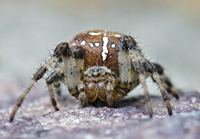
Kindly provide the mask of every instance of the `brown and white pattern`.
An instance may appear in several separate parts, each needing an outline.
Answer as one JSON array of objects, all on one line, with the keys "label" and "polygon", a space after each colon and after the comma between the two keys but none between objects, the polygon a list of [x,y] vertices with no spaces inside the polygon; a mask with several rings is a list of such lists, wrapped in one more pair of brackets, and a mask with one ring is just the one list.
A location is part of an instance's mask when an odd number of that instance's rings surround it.
[{"label": "brown and white pattern", "polygon": [[153,80],[158,86],[166,103],[169,115],[172,115],[172,111],[166,94],[166,90],[177,99],[180,97],[173,91],[173,86],[168,77],[164,74],[163,69],[160,65],[151,62],[144,57],[142,52],[136,41],[131,36],[116,32],[103,30],[93,30],[78,34],[73,39],[68,42],[63,42],[57,45],[51,58],[44,63],[34,75],[30,83],[20,98],[11,115],[10,121],[12,121],[16,113],[26,96],[37,81],[41,79],[46,72],[52,67],[53,69],[52,74],[46,78],[46,82],[49,92],[51,100],[55,110],[59,110],[56,103],[53,92],[53,85],[58,95],[60,95],[60,82],[61,82],[68,87],[70,94],[80,101],[83,106],[87,106],[89,104],[94,105],[98,105],[98,102],[106,102],[108,106],[112,106],[114,101],[119,100],[124,97],[140,83],[144,91],[150,117],[154,116],[147,87],[145,80],[148,76],[151,76]]}]

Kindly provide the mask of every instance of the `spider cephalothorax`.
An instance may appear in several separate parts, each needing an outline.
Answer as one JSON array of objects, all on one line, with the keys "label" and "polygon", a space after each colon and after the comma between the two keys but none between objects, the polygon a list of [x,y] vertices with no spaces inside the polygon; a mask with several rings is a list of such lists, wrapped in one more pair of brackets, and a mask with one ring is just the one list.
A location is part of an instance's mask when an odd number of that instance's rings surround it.
[{"label": "spider cephalothorax", "polygon": [[151,76],[154,82],[156,82],[163,96],[163,98],[166,103],[168,110],[170,116],[172,111],[166,95],[166,89],[171,94],[178,99],[178,95],[172,90],[172,85],[169,79],[164,75],[162,67],[156,63],[152,63],[144,57],[142,52],[133,37],[121,33],[103,30],[93,30],[78,34],[70,42],[63,42],[57,45],[51,58],[44,63],[34,75],[30,83],[19,100],[12,113],[10,119],[12,121],[16,112],[22,103],[27,94],[36,82],[43,77],[43,76],[49,68],[53,66],[54,70],[50,76],[46,80],[52,103],[56,111],[59,110],[56,103],[53,93],[53,84],[58,95],[60,95],[60,82],[64,83],[68,87],[70,94],[80,101],[83,106],[87,106],[90,103],[94,103],[97,101],[107,102],[108,106],[112,106],[114,100],[119,100],[125,96],[141,82],[144,92],[148,107],[150,117],[152,117],[153,113],[149,98],[149,95],[145,81],[145,77]]}]

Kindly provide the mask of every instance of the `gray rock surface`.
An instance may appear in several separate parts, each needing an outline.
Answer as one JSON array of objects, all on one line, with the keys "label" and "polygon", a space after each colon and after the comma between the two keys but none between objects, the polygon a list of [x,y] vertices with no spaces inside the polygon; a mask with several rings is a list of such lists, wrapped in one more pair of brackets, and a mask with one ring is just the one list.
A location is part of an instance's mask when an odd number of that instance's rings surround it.
[{"label": "gray rock surface", "polygon": [[[28,97],[21,107],[12,123],[9,122],[9,116],[16,102],[17,95],[13,95],[13,98],[8,101],[5,96],[1,98],[0,106],[4,106],[0,108],[0,138],[43,138],[48,139],[59,138],[98,139],[102,138],[107,139],[121,139],[119,138],[127,139],[131,138],[142,139],[146,138],[151,139],[161,138],[168,139],[198,139],[200,136],[200,94],[197,92],[193,92],[183,93],[179,92],[180,97],[179,101],[169,95],[168,94],[173,111],[171,118],[168,114],[165,103],[163,101],[162,97],[158,96],[151,96],[151,102],[153,107],[154,115],[152,119],[149,118],[147,107],[143,96],[128,97],[115,104],[114,108],[104,107],[90,107],[82,108],[79,104],[79,102],[69,95],[64,97],[57,97],[58,105],[61,111],[55,112],[53,109],[47,92],[41,93],[42,90],[32,90],[31,96]],[[1,89],[1,92],[6,90]]]}]

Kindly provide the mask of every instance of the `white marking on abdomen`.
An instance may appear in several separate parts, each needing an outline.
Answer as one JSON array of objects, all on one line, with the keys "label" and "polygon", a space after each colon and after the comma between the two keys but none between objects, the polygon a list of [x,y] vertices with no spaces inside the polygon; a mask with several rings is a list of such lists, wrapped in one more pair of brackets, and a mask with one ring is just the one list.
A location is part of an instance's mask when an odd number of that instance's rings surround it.
[{"label": "white marking on abdomen", "polygon": [[99,47],[100,45],[99,41],[98,43],[97,41],[95,44],[96,47]]},{"label": "white marking on abdomen", "polygon": [[76,43],[71,44],[74,46],[75,46]]},{"label": "white marking on abdomen", "polygon": [[93,32],[89,32],[88,34],[94,36],[99,35],[103,34],[99,32],[97,33]]},{"label": "white marking on abdomen", "polygon": [[117,37],[121,37],[121,35],[120,34],[116,34],[113,36]]},{"label": "white marking on abdomen", "polygon": [[111,44],[111,47],[114,48],[115,48],[115,43]]},{"label": "white marking on abdomen", "polygon": [[102,53],[102,60],[105,61],[107,57],[108,51],[107,45],[109,40],[108,41],[108,37],[104,36],[103,39],[103,43],[102,50],[103,48]]},{"label": "white marking on abdomen", "polygon": [[93,43],[88,43],[88,45],[92,48],[93,47]]},{"label": "white marking on abdomen", "polygon": [[84,39],[81,43],[82,46],[86,44],[86,41]]}]

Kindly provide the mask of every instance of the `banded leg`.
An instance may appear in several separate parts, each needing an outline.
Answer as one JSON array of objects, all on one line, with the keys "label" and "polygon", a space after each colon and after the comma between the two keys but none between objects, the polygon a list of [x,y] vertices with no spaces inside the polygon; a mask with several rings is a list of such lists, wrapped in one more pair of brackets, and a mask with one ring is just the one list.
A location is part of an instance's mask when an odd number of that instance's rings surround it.
[{"label": "banded leg", "polygon": [[10,118],[10,122],[12,122],[16,113],[18,109],[21,105],[26,96],[29,92],[30,90],[38,80],[40,80],[49,68],[55,63],[60,60],[62,54],[64,49],[65,49],[67,43],[62,43],[58,44],[54,52],[54,55],[42,65],[34,75],[34,76],[28,86],[25,90],[21,97],[19,99],[16,106],[14,108],[11,114]]},{"label": "banded leg", "polygon": [[110,76],[108,79],[108,82],[105,89],[107,98],[107,102],[109,106],[112,106],[113,104],[113,96],[115,85],[115,80],[114,76]]},{"label": "banded leg", "polygon": [[63,54],[64,71],[64,74],[68,77],[66,78],[68,85],[68,87],[70,94],[74,94],[78,91],[77,88],[78,82],[80,81],[81,77],[81,71],[83,71],[84,60],[83,57],[83,48],[78,46],[72,51],[70,47],[69,48],[69,44],[64,51]]},{"label": "banded leg", "polygon": [[88,104],[88,102],[86,94],[84,91],[82,91],[78,94],[80,95],[78,96],[81,103],[83,107],[86,107]]},{"label": "banded leg", "polygon": [[[144,61],[141,56],[141,51],[137,45],[134,39],[130,36],[124,36],[124,37],[122,41],[120,50],[119,55],[119,61],[120,65],[119,66],[121,69],[121,75],[120,79],[123,81],[124,79],[128,84],[132,83],[132,85],[130,85],[130,88],[132,88],[136,86],[139,82],[141,83],[144,91],[150,117],[154,116],[153,115],[153,112],[152,107],[150,101],[149,93],[147,89],[147,86],[145,82],[145,75],[146,73],[144,69],[143,68],[142,62]],[[123,88],[123,85],[122,84],[119,86]],[[138,76],[139,80],[137,78]],[[127,74],[128,73],[130,74]]]},{"label": "banded leg", "polygon": [[[59,96],[58,92],[59,94],[60,90],[60,81],[64,83],[67,87],[68,86],[67,83],[66,78],[63,74],[64,66],[63,64],[59,64],[56,69],[46,80],[46,81],[48,88],[52,104],[53,105],[55,110],[57,111],[59,110],[57,106],[57,104],[54,97],[52,84],[54,84],[55,89],[56,87],[56,91]],[[55,86],[56,82],[57,84],[57,86]]]},{"label": "banded leg", "polygon": [[151,73],[151,75],[155,81],[159,88],[162,94],[164,100],[167,106],[168,111],[169,115],[172,115],[172,112],[171,107],[166,94],[165,91],[166,93],[165,89],[163,85],[163,83],[160,78],[160,75],[159,75],[157,70],[153,64],[151,63],[141,55],[139,56],[144,58],[142,58],[143,60],[143,66],[145,70],[146,71],[150,73]]},{"label": "banded leg", "polygon": [[172,115],[172,112],[170,104],[167,98],[167,96],[165,92],[165,90],[162,84],[162,82],[159,75],[155,69],[152,73],[154,75],[152,75],[154,80],[155,80],[158,85],[158,86],[161,91],[163,98],[166,103],[168,110],[169,115]]},{"label": "banded leg", "polygon": [[[59,77],[61,76],[57,75],[57,78],[54,79],[53,84],[53,85],[58,96],[62,95],[61,94],[61,91]],[[59,66],[61,72],[62,69],[63,71],[63,64],[59,63],[58,62],[55,66],[55,67],[57,70]],[[61,65],[62,65],[62,66],[61,67]],[[60,74],[61,74],[61,73],[60,72]]]},{"label": "banded leg", "polygon": [[166,92],[161,80],[159,75],[156,69],[152,63],[151,63],[139,53],[138,53],[143,60],[142,59],[143,63],[142,63],[145,70],[146,71],[150,72],[153,77],[153,78],[157,84],[162,94],[164,100],[166,104],[168,110],[168,114],[171,115],[172,115],[172,112],[171,107],[166,94],[165,92]]},{"label": "banded leg", "polygon": [[80,92],[78,96],[78,98],[80,101],[82,105],[82,106],[86,107],[88,104],[88,100],[86,94],[84,90],[85,89],[85,85],[81,80],[78,85],[78,89]]},{"label": "banded leg", "polygon": [[132,49],[130,50],[129,51],[131,58],[134,68],[134,70],[139,74],[138,78],[139,76],[139,81],[141,84],[145,94],[145,100],[146,98],[148,108],[149,114],[151,118],[153,117],[153,113],[152,106],[150,102],[150,98],[146,83],[145,82],[146,75],[145,68],[144,70],[142,64],[144,61],[144,59],[141,59],[141,57],[140,53],[135,50]]},{"label": "banded leg", "polygon": [[132,90],[133,82],[135,80],[134,76],[135,77],[137,73],[132,70],[132,66],[131,59],[129,54],[128,49],[126,46],[126,39],[124,36],[123,40],[120,45],[118,57],[119,73],[119,81],[120,79],[119,87],[123,89],[123,90],[127,90],[125,91],[126,95],[130,90],[131,88]]},{"label": "banded leg", "polygon": [[42,65],[40,69],[35,73],[33,78],[32,79],[32,80],[22,95],[19,99],[16,106],[14,108],[11,114],[10,118],[10,122],[12,122],[15,115],[15,114],[22,103],[26,96],[30,90],[38,80],[42,78],[46,71],[51,67],[54,62],[58,61],[58,57],[53,57],[51,58],[47,61],[46,61],[44,65]]},{"label": "banded leg", "polygon": [[152,118],[153,117],[153,113],[152,106],[150,100],[150,98],[146,83],[145,82],[145,73],[143,72],[139,72],[139,81],[141,84],[145,94],[145,98],[147,102],[148,109],[150,117]]},{"label": "banded leg", "polygon": [[50,96],[52,104],[54,107],[55,111],[59,111],[59,107],[58,109],[57,104],[54,97],[53,90],[52,83],[47,83],[47,85]]},{"label": "banded leg", "polygon": [[[174,91],[173,92],[173,88],[172,90],[173,86],[169,78],[164,74],[164,70],[159,64],[153,63],[153,64],[157,70],[160,76],[160,78],[162,81],[162,83],[164,87],[167,91],[169,93],[177,99],[179,99],[179,98],[178,94]],[[155,82],[154,78],[153,80],[153,75],[152,77],[153,81]]]},{"label": "banded leg", "polygon": [[53,85],[55,89],[58,96],[62,95],[61,94],[60,81],[57,79],[56,78],[53,82]]},{"label": "banded leg", "polygon": [[128,49],[131,61],[131,62],[133,65],[134,71],[136,71],[139,75],[139,80],[143,87],[145,94],[146,99],[148,104],[149,114],[150,112],[150,117],[152,117],[152,108],[149,99],[149,95],[144,79],[145,81],[145,71],[150,72],[152,75],[154,79],[158,85],[158,86],[161,91],[163,98],[166,103],[168,110],[169,115],[172,115],[172,111],[168,100],[166,95],[165,90],[161,82],[159,74],[158,74],[156,69],[153,64],[152,64],[145,58],[144,57],[142,53],[140,48],[137,45],[137,44],[134,39],[130,36],[124,36],[122,42],[122,48],[126,50]]},{"label": "banded leg", "polygon": [[56,76],[58,76],[57,73],[58,72],[55,72],[49,76],[46,80],[46,82],[48,89],[52,104],[56,112],[57,111],[60,109],[57,107],[57,105],[53,92],[53,88],[52,84],[53,84],[55,80],[57,80],[58,77]]}]

